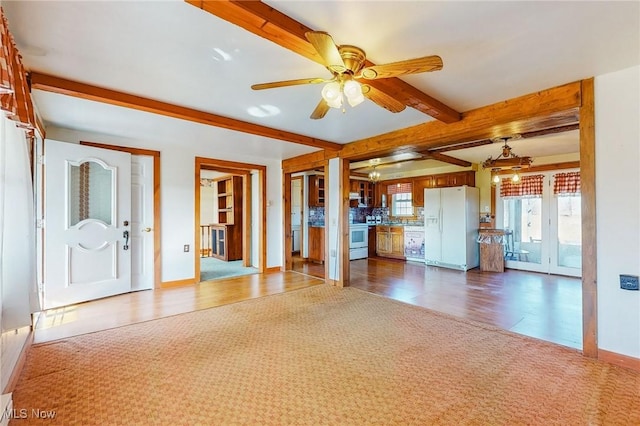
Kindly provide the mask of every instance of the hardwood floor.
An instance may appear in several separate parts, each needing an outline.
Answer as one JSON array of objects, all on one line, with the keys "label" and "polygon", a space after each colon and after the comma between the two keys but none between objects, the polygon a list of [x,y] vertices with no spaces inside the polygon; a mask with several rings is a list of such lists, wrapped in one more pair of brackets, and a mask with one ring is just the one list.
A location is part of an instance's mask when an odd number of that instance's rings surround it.
[{"label": "hardwood floor", "polygon": [[455,316],[493,325],[514,332],[582,350],[582,300],[581,279],[508,269],[502,273],[481,271],[477,268],[464,272],[411,262],[397,261],[381,258],[371,258],[351,261],[350,286],[398,300]]},{"label": "hardwood floor", "polygon": [[203,282],[197,285],[135,292],[45,311],[41,315],[35,327],[34,343],[39,343],[160,318],[178,314],[232,303],[240,301],[299,289],[311,286],[324,284],[324,280],[294,272],[276,272],[265,274],[257,274]]},{"label": "hardwood floor", "polygon": [[[475,269],[465,272],[428,266],[422,264],[381,258],[371,258],[351,261],[351,286],[363,290],[451,315],[493,325],[514,332],[582,350],[581,279],[513,270],[507,270],[503,273],[483,272]],[[199,285],[137,292],[51,310],[42,313],[35,330],[34,342],[38,343],[207,308],[324,283],[324,265],[304,262],[294,258],[294,267],[298,272],[278,272],[245,276],[201,283]]]}]

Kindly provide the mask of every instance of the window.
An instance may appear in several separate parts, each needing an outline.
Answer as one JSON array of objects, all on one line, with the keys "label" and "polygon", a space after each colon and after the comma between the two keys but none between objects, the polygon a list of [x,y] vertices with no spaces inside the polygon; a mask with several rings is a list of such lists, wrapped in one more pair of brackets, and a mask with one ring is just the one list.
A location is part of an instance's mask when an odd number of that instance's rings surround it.
[{"label": "window", "polygon": [[412,196],[411,192],[407,193],[400,193],[392,194],[391,200],[392,210],[392,216],[413,216]]},{"label": "window", "polygon": [[412,184],[409,182],[402,182],[388,185],[386,191],[391,200],[390,211],[390,216],[413,216],[412,195]]}]

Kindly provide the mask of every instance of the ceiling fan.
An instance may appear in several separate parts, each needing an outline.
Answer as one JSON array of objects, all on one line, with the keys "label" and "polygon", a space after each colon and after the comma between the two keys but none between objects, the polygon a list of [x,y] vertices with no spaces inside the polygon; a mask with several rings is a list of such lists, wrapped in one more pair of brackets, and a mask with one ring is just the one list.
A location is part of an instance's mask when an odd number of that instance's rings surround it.
[{"label": "ceiling fan", "polygon": [[318,31],[310,31],[304,35],[323,60],[325,66],[332,74],[332,78],[308,78],[256,84],[250,86],[254,90],[258,90],[297,85],[327,83],[322,90],[322,98],[309,118],[316,119],[322,119],[331,107],[344,109],[343,104],[344,96],[352,107],[362,102],[365,96],[378,105],[394,113],[398,113],[405,109],[405,104],[370,85],[365,81],[440,70],[443,66],[442,58],[435,55],[395,62],[387,64],[365,67],[366,55],[362,49],[351,45],[336,45],[329,33]]}]

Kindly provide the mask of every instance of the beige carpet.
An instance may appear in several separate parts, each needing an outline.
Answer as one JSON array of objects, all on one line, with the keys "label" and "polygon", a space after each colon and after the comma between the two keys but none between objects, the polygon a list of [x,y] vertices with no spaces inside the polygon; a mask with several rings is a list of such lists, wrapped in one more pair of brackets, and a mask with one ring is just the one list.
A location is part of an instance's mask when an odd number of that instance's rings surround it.
[{"label": "beige carpet", "polygon": [[[34,346],[14,394],[14,409],[55,410],[55,420],[41,420],[41,424],[124,425],[164,424],[169,425],[371,424],[384,425],[640,425],[640,373],[584,358],[576,351],[476,323],[467,322],[354,289],[339,289],[324,285]],[[11,424],[37,423],[33,415]]]}]

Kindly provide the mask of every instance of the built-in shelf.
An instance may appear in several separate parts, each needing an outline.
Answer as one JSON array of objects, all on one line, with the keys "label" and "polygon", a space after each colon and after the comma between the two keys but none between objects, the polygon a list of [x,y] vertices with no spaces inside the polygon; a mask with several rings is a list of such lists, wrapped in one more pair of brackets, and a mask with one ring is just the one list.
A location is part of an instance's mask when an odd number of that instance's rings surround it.
[{"label": "built-in shelf", "polygon": [[226,261],[242,259],[242,247],[243,239],[242,220],[243,210],[242,197],[243,185],[241,176],[227,176],[217,180],[215,185],[216,189],[217,207],[216,213],[218,220],[218,224],[212,226],[212,256]]}]

